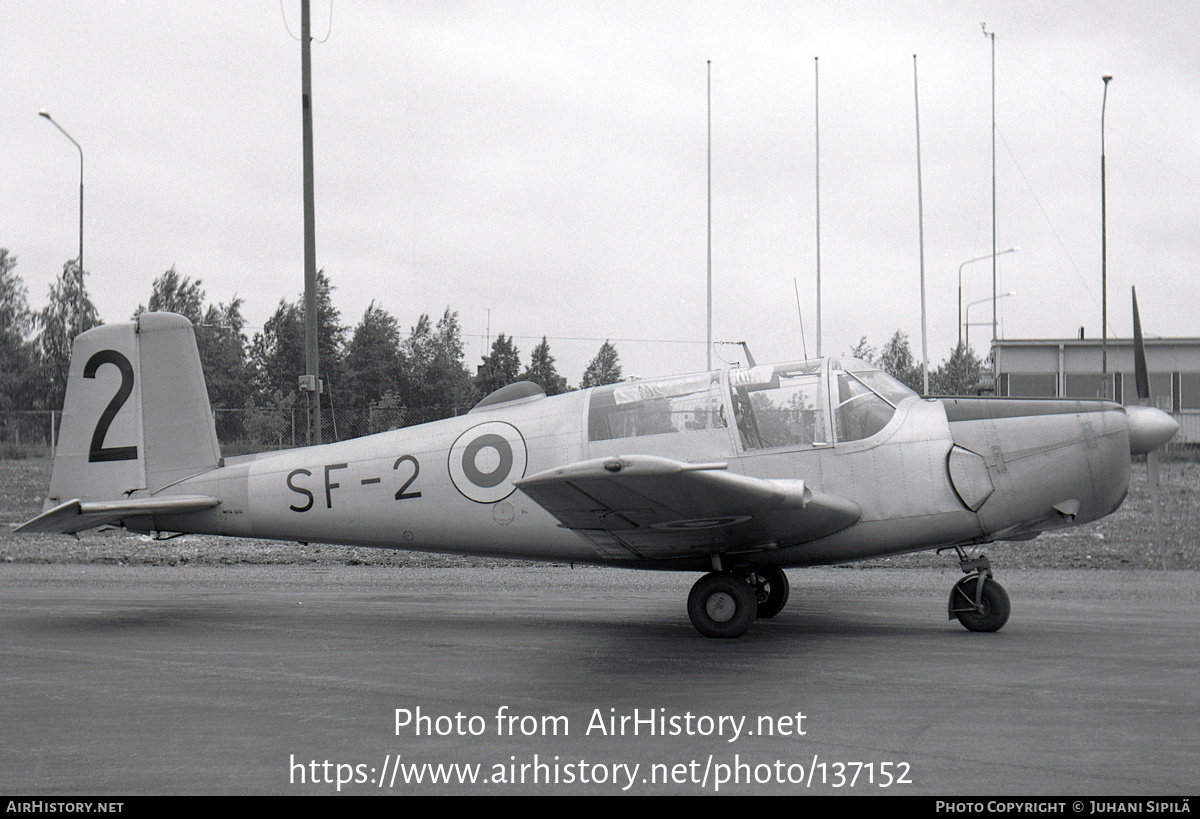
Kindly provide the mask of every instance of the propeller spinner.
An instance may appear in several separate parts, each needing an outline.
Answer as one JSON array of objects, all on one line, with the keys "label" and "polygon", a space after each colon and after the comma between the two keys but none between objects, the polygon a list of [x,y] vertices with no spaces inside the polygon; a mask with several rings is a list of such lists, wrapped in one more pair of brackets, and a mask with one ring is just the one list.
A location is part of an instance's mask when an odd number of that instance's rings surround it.
[{"label": "propeller spinner", "polygon": [[1133,312],[1135,379],[1139,405],[1127,407],[1131,455],[1150,455],[1167,443],[1179,431],[1179,424],[1168,414],[1152,406],[1149,379],[1143,338],[1135,288],[1133,288]]}]

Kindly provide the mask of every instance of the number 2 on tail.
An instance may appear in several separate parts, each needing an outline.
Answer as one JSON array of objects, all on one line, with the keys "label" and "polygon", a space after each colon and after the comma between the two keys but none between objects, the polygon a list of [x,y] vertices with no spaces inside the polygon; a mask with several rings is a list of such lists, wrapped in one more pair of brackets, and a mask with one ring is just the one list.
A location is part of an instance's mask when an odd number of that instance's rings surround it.
[{"label": "number 2 on tail", "polygon": [[116,393],[101,414],[93,433],[89,448],[88,462],[100,462],[134,460],[138,458],[137,446],[111,447],[103,447],[104,440],[116,415],[132,393],[134,381],[134,373],[131,363],[122,353],[112,350],[103,350],[94,354],[86,363],[83,374],[83,378],[94,379],[98,368],[105,364],[112,364],[118,367],[121,374],[121,383]]}]

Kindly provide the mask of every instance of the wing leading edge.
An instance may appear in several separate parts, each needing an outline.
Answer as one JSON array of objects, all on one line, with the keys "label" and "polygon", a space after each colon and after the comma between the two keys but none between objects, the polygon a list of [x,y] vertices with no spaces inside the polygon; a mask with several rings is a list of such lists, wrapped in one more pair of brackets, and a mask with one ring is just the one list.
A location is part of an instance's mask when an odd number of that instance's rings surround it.
[{"label": "wing leading edge", "polygon": [[861,508],[849,499],[812,491],[802,480],[767,480],[729,472],[725,463],[691,464],[659,457],[630,455],[584,461],[536,474],[515,483],[520,489],[568,528],[586,537],[602,557],[612,559],[681,557],[708,552],[726,553],[759,551],[806,543],[844,529],[860,519]]}]

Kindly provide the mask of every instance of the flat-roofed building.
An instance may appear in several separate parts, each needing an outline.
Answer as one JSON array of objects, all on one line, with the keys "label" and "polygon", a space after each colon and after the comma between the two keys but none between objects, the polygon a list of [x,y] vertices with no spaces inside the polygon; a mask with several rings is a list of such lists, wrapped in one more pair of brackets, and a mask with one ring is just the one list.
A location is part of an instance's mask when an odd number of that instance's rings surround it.
[{"label": "flat-roofed building", "polygon": [[[1103,374],[1103,353],[1101,339],[996,340],[993,348],[996,367],[996,395],[1008,396],[1091,398],[1110,398],[1125,405],[1138,404],[1134,367],[1133,341],[1129,339],[1109,339],[1107,343],[1107,391]],[[1200,443],[1200,338],[1147,338],[1144,343],[1153,405],[1175,416],[1181,427],[1175,443]]]}]

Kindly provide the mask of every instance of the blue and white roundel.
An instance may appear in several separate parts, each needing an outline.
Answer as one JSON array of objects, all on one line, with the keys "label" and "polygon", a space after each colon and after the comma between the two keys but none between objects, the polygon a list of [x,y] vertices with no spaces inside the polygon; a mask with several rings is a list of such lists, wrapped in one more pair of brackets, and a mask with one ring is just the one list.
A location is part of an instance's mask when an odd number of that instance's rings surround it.
[{"label": "blue and white roundel", "polygon": [[507,497],[516,489],[512,482],[523,477],[527,466],[527,448],[519,430],[507,422],[491,421],[472,427],[458,437],[450,449],[448,464],[449,473],[456,488],[467,498],[480,503],[494,503]]}]

